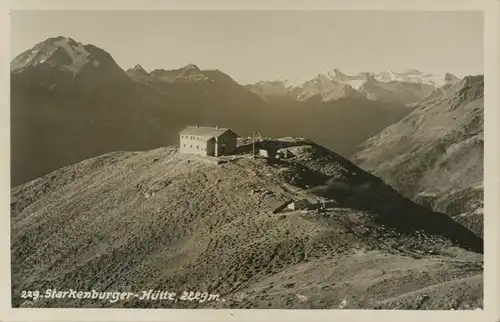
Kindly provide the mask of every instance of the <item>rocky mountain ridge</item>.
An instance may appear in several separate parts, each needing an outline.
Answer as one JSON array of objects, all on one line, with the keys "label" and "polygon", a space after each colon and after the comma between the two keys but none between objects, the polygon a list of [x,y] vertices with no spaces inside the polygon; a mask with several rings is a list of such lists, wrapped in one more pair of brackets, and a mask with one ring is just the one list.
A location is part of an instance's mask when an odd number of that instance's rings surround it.
[{"label": "rocky mountain ridge", "polygon": [[401,193],[438,211],[447,213],[472,228],[477,234],[482,235],[483,225],[483,166],[484,144],[484,79],[482,75],[466,77],[460,81],[436,91],[414,106],[415,110],[400,121],[390,126],[363,144],[363,150],[354,155],[353,159],[356,164],[382,178]]}]

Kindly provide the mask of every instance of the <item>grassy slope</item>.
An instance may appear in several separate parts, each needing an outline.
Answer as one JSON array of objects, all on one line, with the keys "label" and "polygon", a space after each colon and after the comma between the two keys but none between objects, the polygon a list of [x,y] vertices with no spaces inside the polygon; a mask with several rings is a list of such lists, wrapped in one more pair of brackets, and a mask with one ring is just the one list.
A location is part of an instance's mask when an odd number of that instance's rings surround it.
[{"label": "grassy slope", "polygon": [[[439,214],[430,214],[418,206],[402,202],[400,197],[371,176],[333,153],[315,163],[307,154],[292,161],[273,164],[243,156],[233,161],[216,165],[202,158],[179,155],[174,148],[162,148],[145,152],[117,152],[84,161],[74,166],[64,168],[12,190],[12,259],[13,305],[20,305],[19,290],[54,288],[62,289],[139,291],[154,288],[181,292],[185,290],[207,290],[221,295],[227,301],[208,303],[180,302],[120,302],[113,304],[102,301],[42,300],[35,302],[35,306],[184,307],[335,308],[346,298],[346,308],[462,308],[482,306],[482,255],[457,248],[451,240],[443,236],[444,230],[462,235],[462,243],[477,248],[478,242],[454,223],[440,220]],[[269,213],[290,196],[283,186],[294,176],[299,186],[316,185],[328,178],[326,194],[339,197],[340,206],[323,213],[312,212],[275,215]],[[374,188],[366,195],[382,194],[386,201],[378,204],[373,199],[364,203],[348,189],[334,190],[332,183],[341,180],[348,186],[368,181]],[[447,291],[468,290],[446,299],[436,288]],[[328,152],[318,148],[319,155]]]}]

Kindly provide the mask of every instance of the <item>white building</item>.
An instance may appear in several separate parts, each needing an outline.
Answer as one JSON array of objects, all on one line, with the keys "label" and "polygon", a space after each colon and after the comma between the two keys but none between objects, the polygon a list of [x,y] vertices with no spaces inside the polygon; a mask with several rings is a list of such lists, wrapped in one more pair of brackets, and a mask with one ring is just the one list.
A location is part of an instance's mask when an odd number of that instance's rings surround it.
[{"label": "white building", "polygon": [[197,125],[195,126],[189,126],[179,133],[180,137],[180,147],[179,149],[180,153],[192,153],[207,156],[217,156],[228,155],[234,152],[237,147],[237,141],[238,135],[228,128],[210,127],[201,127]]}]

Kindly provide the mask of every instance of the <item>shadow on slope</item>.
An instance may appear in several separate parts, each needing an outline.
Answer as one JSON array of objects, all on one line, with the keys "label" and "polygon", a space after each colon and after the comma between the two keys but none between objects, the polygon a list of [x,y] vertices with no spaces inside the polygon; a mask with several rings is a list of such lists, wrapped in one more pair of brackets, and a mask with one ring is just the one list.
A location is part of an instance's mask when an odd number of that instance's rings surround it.
[{"label": "shadow on slope", "polygon": [[[298,169],[293,173],[306,174],[307,180],[304,175],[293,178],[290,182],[311,194],[335,200],[345,207],[359,210],[372,212],[374,223],[390,227],[401,233],[413,233],[419,231],[424,231],[430,234],[443,236],[463,247],[479,253],[483,253],[483,240],[445,214],[432,211],[401,195],[379,178],[362,170],[346,159],[335,153],[311,141],[299,138],[284,138],[279,140],[263,139],[255,144],[255,149],[264,149],[286,155],[285,159],[275,159],[269,162],[279,166],[292,165]],[[239,148],[243,151],[251,151],[253,145],[246,142]]]}]

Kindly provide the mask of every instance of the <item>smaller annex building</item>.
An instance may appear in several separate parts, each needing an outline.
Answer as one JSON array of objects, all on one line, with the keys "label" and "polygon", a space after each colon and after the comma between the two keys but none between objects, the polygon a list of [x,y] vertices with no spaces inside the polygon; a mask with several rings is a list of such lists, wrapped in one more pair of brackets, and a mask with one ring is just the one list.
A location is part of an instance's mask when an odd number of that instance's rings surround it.
[{"label": "smaller annex building", "polygon": [[235,151],[237,147],[237,141],[238,135],[228,128],[220,128],[219,126],[213,127],[204,127],[197,125],[193,126],[188,126],[179,133],[180,147],[179,149],[180,153],[184,153],[197,154],[205,156],[214,156],[216,157],[225,155],[229,155]]}]

